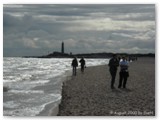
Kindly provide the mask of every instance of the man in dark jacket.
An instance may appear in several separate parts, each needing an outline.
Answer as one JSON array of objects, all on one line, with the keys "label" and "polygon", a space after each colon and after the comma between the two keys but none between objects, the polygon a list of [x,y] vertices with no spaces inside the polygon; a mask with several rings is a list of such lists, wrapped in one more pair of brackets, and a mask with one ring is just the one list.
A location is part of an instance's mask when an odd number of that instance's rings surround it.
[{"label": "man in dark jacket", "polygon": [[108,67],[109,66],[110,67],[109,70],[112,78],[111,79],[111,89],[114,89],[115,77],[116,77],[117,69],[118,65],[119,67],[119,62],[117,58],[116,59],[116,54],[113,54],[113,56],[109,61]]},{"label": "man in dark jacket", "polygon": [[72,59],[72,64],[71,64],[73,68],[73,75],[77,76],[76,75],[76,67],[78,67],[78,65],[77,58],[75,56],[73,60]]},{"label": "man in dark jacket", "polygon": [[82,57],[80,61],[79,61],[81,64],[81,72],[83,73],[84,72],[85,62],[84,58]]}]

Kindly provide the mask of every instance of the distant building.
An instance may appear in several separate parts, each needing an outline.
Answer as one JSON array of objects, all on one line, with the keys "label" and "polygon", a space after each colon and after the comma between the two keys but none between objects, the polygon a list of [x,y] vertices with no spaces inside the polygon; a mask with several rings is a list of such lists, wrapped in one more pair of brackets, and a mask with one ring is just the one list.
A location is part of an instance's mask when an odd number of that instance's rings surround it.
[{"label": "distant building", "polygon": [[62,42],[61,49],[61,53],[64,54],[64,42]]}]

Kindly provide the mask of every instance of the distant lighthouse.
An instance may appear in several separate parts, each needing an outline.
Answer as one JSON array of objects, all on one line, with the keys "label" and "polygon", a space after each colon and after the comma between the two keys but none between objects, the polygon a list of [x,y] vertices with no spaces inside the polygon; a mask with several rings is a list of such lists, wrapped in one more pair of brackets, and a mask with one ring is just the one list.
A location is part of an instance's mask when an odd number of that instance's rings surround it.
[{"label": "distant lighthouse", "polygon": [[62,42],[61,49],[61,53],[64,54],[64,42]]}]

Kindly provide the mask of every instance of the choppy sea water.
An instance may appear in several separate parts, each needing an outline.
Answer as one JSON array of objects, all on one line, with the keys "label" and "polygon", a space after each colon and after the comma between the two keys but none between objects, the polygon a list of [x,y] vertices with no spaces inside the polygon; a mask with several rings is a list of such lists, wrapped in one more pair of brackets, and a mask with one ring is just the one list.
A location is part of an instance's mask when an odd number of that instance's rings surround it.
[{"label": "choppy sea water", "polygon": [[[13,58],[8,57],[4,58],[3,59],[3,86],[9,88],[9,91],[3,93],[3,115],[6,116],[29,116],[48,115],[49,107],[47,109],[47,105],[52,107],[52,109],[57,107],[61,100],[61,95],[62,83],[65,78],[67,74],[65,74],[67,71],[71,73],[72,69],[71,67],[71,63],[72,59],[68,58],[54,58],[50,59],[32,58]],[[85,59],[86,61],[86,65],[87,67],[92,66],[103,65],[107,65],[109,60],[107,59]],[[42,112],[42,111],[46,111],[47,112]]]}]

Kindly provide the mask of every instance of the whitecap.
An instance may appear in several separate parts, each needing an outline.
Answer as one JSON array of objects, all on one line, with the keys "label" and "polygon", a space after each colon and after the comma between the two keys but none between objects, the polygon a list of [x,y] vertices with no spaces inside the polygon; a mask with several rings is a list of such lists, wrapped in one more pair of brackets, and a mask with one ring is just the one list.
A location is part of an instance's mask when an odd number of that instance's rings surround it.
[{"label": "whitecap", "polygon": [[44,91],[38,90],[10,90],[9,92],[17,94],[16,93],[28,94],[33,93],[38,93],[39,94],[44,93]]},{"label": "whitecap", "polygon": [[3,107],[10,108],[18,108],[20,104],[21,103],[17,103],[13,101],[8,101],[3,103]]}]

